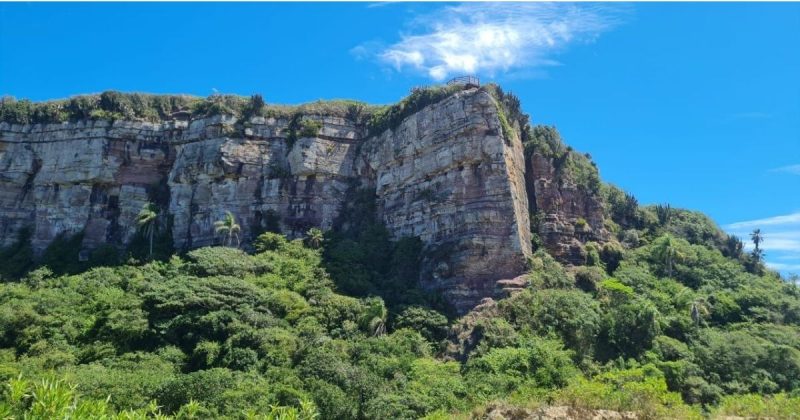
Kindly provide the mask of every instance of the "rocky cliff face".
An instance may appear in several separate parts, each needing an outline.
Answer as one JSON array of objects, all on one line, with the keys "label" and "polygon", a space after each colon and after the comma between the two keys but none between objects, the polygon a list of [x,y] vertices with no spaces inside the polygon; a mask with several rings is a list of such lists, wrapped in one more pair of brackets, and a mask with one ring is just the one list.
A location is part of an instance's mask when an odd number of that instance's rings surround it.
[{"label": "rocky cliff face", "polygon": [[586,255],[583,244],[588,241],[607,241],[609,237],[604,225],[604,217],[603,204],[598,194],[587,190],[557,169],[558,161],[535,150],[527,156],[525,172],[527,190],[531,211],[537,219],[534,228],[542,239],[544,245],[551,254],[562,261],[580,266],[585,263]]},{"label": "rocky cliff face", "polygon": [[12,243],[23,226],[33,228],[32,246],[39,253],[58,235],[84,232],[83,247],[91,249],[105,243],[123,246],[136,234],[135,217],[145,203],[152,200],[168,212],[175,248],[181,250],[220,243],[212,224],[230,210],[237,217],[244,243],[271,223],[289,236],[300,236],[310,227],[332,228],[348,191],[355,184],[376,190],[379,216],[395,238],[417,235],[427,247],[421,280],[425,286],[442,291],[463,312],[485,297],[496,295],[495,282],[524,273],[526,257],[531,253],[530,209],[547,210],[541,234],[550,249],[559,251],[568,261],[582,236],[572,225],[579,218],[587,221],[590,229],[602,229],[602,206],[597,199],[559,182],[547,159],[526,159],[518,136],[503,132],[495,99],[482,89],[466,89],[407,117],[394,128],[369,137],[359,123],[340,116],[312,115],[303,117],[320,123],[316,136],[291,136],[290,119],[254,117],[243,122],[229,116],[156,123],[102,120],[43,125],[0,125],[0,237],[3,246]]}]

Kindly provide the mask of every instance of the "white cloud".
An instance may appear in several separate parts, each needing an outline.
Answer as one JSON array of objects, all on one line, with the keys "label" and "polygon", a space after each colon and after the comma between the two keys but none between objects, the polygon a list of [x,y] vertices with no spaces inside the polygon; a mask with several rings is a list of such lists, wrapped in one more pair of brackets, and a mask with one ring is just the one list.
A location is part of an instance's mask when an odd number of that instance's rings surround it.
[{"label": "white cloud", "polygon": [[790,165],[777,168],[771,170],[771,172],[778,172],[787,173],[795,175],[800,175],[800,164],[796,164],[794,165]]},{"label": "white cloud", "polygon": [[767,262],[766,265],[770,268],[774,270],[782,271],[787,272],[800,272],[800,264],[789,264],[777,263]]},{"label": "white cloud", "polygon": [[736,230],[750,228],[758,228],[764,226],[791,224],[800,224],[800,212],[767,218],[733,223],[725,226],[726,229],[732,230]]},{"label": "white cloud", "polygon": [[409,34],[403,34],[400,41],[381,50],[376,55],[381,61],[392,66],[397,71],[410,70],[424,74],[435,80],[441,80],[451,75],[468,74],[484,74],[492,76],[497,73],[527,68],[559,65],[551,56],[556,52],[573,43],[591,41],[618,23],[618,17],[622,9],[601,5],[554,3],[470,3],[442,9],[428,15],[418,17],[413,23],[416,30]]},{"label": "white cloud", "polygon": [[800,211],[790,214],[754,220],[732,223],[724,227],[729,233],[737,235],[744,241],[746,250],[752,250],[753,245],[750,241],[750,233],[755,229],[761,229],[763,240],[761,247],[766,253],[766,263],[771,268],[786,273],[800,271]]}]

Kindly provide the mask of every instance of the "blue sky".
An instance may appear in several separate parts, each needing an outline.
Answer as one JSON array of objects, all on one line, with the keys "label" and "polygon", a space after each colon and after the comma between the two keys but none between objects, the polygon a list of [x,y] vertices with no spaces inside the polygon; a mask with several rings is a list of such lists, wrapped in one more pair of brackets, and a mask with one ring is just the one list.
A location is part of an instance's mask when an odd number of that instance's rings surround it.
[{"label": "blue sky", "polygon": [[2,3],[0,11],[0,94],[42,100],[110,89],[159,93],[262,93],[269,102],[295,103],[324,98],[352,98],[374,103],[391,103],[406,95],[410,87],[470,72],[516,93],[534,122],[556,125],[570,145],[595,157],[604,179],[634,193],[642,203],[665,203],[706,212],[729,231],[743,235],[758,226],[763,229],[768,262],[784,273],[800,271],[800,4],[715,4],[711,3],[645,4],[376,4],[218,4],[153,3],[141,4],[62,4]]}]

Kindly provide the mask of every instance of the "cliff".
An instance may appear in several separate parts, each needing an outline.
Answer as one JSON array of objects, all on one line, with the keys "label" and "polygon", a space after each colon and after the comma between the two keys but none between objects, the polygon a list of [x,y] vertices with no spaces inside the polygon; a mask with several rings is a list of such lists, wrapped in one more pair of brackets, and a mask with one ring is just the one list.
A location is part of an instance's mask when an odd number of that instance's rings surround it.
[{"label": "cliff", "polygon": [[377,131],[369,128],[361,115],[315,113],[238,118],[227,114],[194,118],[179,115],[155,122],[91,119],[51,124],[0,124],[0,238],[3,246],[13,243],[22,228],[32,228],[31,246],[40,254],[57,236],[83,233],[82,247],[88,251],[106,243],[124,247],[136,233],[135,217],[146,202],[154,202],[167,213],[175,249],[183,250],[220,243],[212,225],[230,210],[242,226],[241,238],[244,243],[271,226],[292,237],[300,237],[311,227],[333,228],[349,190],[363,187],[375,192],[378,215],[394,238],[417,236],[426,247],[420,281],[428,288],[439,290],[461,311],[466,311],[483,298],[499,294],[495,281],[513,278],[526,271],[526,260],[531,254],[531,215],[535,221],[533,236],[540,237],[545,247],[564,261],[580,263],[583,241],[604,239],[603,206],[596,190],[581,188],[575,178],[563,174],[564,157],[545,150],[531,141],[526,121],[507,117],[503,103],[486,89],[462,88]]}]

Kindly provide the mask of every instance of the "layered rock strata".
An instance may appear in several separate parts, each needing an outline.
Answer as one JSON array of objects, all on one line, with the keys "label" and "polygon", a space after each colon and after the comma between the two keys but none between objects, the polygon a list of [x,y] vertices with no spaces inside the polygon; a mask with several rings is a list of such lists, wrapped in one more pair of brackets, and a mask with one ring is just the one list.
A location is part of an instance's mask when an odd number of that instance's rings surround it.
[{"label": "layered rock strata", "polygon": [[[421,281],[425,287],[439,290],[463,312],[485,297],[497,295],[495,282],[522,274],[531,249],[528,199],[533,198],[537,206],[553,208],[551,200],[574,203],[563,211],[565,220],[583,217],[591,226],[602,225],[602,206],[569,190],[547,187],[548,170],[545,162],[526,162],[518,135],[504,136],[495,99],[482,89],[464,89],[405,118],[397,127],[369,137],[358,122],[330,115],[307,115],[302,118],[316,120],[321,126],[316,136],[295,138],[287,118],[254,117],[244,122],[230,116],[156,123],[124,121],[95,121],[42,125],[0,125],[0,245],[12,244],[21,228],[32,228],[32,247],[39,253],[60,234],[83,233],[83,248],[91,249],[103,244],[126,245],[136,232],[135,217],[146,202],[156,202],[166,213],[176,249],[183,250],[220,243],[212,225],[230,210],[241,226],[243,243],[272,223],[289,236],[298,237],[311,227],[332,228],[350,187],[356,184],[375,190],[378,215],[394,237],[418,236],[426,246]],[[555,246],[572,241],[574,233],[552,228],[557,234],[543,236]],[[535,182],[537,194],[531,197],[526,182]]]}]

